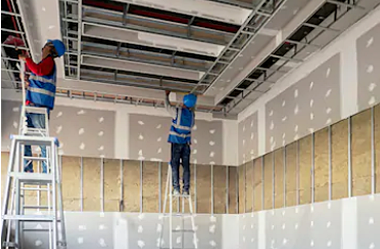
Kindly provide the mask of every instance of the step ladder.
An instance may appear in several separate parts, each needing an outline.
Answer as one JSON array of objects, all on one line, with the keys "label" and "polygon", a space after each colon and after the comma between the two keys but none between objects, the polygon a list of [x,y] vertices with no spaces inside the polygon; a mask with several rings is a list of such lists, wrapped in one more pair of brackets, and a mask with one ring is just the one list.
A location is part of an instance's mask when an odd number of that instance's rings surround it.
[{"label": "step ladder", "polygon": [[[165,190],[165,197],[162,216],[161,229],[160,236],[157,247],[161,249],[198,249],[198,241],[196,231],[197,229],[195,225],[195,215],[193,212],[192,200],[191,195],[173,195],[172,186],[172,170],[170,164],[168,164],[167,177],[166,185]],[[169,226],[169,245],[166,245],[163,240],[165,228],[165,224],[168,220]],[[189,234],[189,233],[193,235],[192,244],[195,247],[185,247],[185,234]],[[181,247],[173,247],[173,234],[177,234],[181,233],[180,241]],[[178,207],[177,209],[178,212],[173,212],[173,202],[176,198],[178,204],[180,203],[180,199],[182,199],[182,212],[180,212]],[[173,219],[180,219],[181,227],[173,228]],[[191,229],[185,228],[185,219],[191,219]],[[189,213],[184,213],[185,207],[185,202],[188,202]],[[166,211],[167,201],[169,201],[169,211],[167,214]]]},{"label": "step ladder", "polygon": [[[25,106],[25,88],[23,79],[23,105],[21,110],[19,135],[15,135],[11,136],[11,141],[10,154],[5,189],[4,191],[1,221],[1,249],[7,249],[11,248],[20,249],[28,249],[32,245],[27,246],[24,239],[26,234],[32,232],[45,233],[48,237],[48,243],[40,245],[33,245],[45,249],[67,249],[66,243],[65,222],[63,210],[61,183],[61,169],[58,158],[58,149],[59,143],[57,139],[53,137],[49,137],[48,120],[48,110],[44,108]],[[26,124],[26,113],[42,115],[45,121],[45,127],[39,128],[29,128]],[[24,156],[25,146],[43,146],[46,150],[46,157],[28,156]],[[38,166],[37,173],[24,173],[24,167],[32,162],[37,162],[40,166],[43,162],[46,166],[47,172],[41,174]],[[36,206],[26,202],[33,192],[37,194]],[[43,206],[40,200],[42,193],[46,193],[47,199]]]}]

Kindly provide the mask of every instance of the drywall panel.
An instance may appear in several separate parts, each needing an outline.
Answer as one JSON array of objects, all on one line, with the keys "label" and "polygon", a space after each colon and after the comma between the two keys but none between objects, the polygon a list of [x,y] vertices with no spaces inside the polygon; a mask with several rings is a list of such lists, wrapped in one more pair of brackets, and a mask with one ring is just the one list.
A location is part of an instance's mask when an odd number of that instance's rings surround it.
[{"label": "drywall panel", "polygon": [[251,161],[245,164],[246,169],[245,176],[245,196],[246,194],[245,200],[246,212],[252,212],[253,206],[253,161]]},{"label": "drywall panel", "polygon": [[320,130],[315,133],[314,142],[314,158],[315,190],[315,202],[325,201],[329,199],[329,142],[328,135],[329,133],[328,128],[323,128],[325,129]]},{"label": "drywall panel", "polygon": [[377,177],[375,178],[375,182],[376,186],[374,187],[376,188],[375,191],[376,193],[380,193],[380,146],[380,105],[377,105],[374,109],[374,128],[375,134],[374,134],[375,154],[375,173]]},{"label": "drywall panel", "polygon": [[310,135],[306,137],[299,140],[299,174],[300,180],[299,178],[300,186],[299,184],[300,190],[299,188],[300,200],[300,204],[306,204],[311,203],[311,173],[312,157],[311,152],[312,154],[311,148],[312,150],[312,140]]},{"label": "drywall panel", "polygon": [[159,170],[159,163],[157,162],[150,162],[144,161],[143,164],[142,178],[143,180],[143,212],[145,213],[149,212],[150,213],[157,213],[159,210],[159,202],[158,204],[159,196],[159,184],[158,180]]},{"label": "drywall panel", "polygon": [[246,199],[245,190],[245,176],[246,178],[245,169],[245,164],[242,165],[238,167],[239,181],[239,204],[238,202],[239,209],[239,213],[244,213],[245,211],[245,197]]},{"label": "drywall panel", "polygon": [[366,195],[371,193],[371,129],[371,111],[370,109],[363,112],[359,113],[352,117],[352,143],[351,147],[352,155],[352,194],[355,196],[362,195]]},{"label": "drywall panel", "polygon": [[197,165],[196,174],[197,172],[197,178],[196,182],[197,186],[197,213],[211,213],[211,176],[211,166],[209,165]]},{"label": "drywall panel", "polygon": [[[62,190],[64,210],[67,211],[80,211],[81,205],[81,157],[62,156]],[[100,193],[97,190],[96,193]]]},{"label": "drywall panel", "polygon": [[230,167],[229,165],[228,169],[229,173],[228,180],[228,213],[230,214],[234,214],[238,213],[238,201],[237,203],[238,195],[238,167]]},{"label": "drywall panel", "polygon": [[[305,248],[332,248],[337,249],[342,248],[342,205],[341,201],[328,203],[324,202],[309,205],[305,205],[268,211],[265,214],[265,222],[263,228],[265,225],[265,240],[266,248],[302,249]],[[261,223],[259,228],[261,230]]]},{"label": "drywall panel", "polygon": [[377,55],[380,48],[380,24],[378,24],[372,28],[356,40],[357,58],[357,69],[358,85],[357,83],[358,104],[359,110],[363,110],[380,102],[380,94],[380,62]]},{"label": "drywall panel", "polygon": [[253,194],[254,198],[253,203],[253,207],[254,211],[258,211],[262,210],[262,192],[263,188],[262,169],[262,158],[258,158],[254,160],[253,167],[253,175],[254,179],[253,188]]},{"label": "drywall panel", "polygon": [[[163,161],[165,162],[170,160],[170,145],[167,141],[172,118],[135,114],[129,114],[129,141],[130,155],[131,159],[158,161]],[[222,153],[223,149],[223,139],[221,135],[223,129],[221,121],[214,121],[196,120],[195,126],[193,127],[192,138],[192,154],[190,159],[192,163],[211,164],[217,164],[221,165],[223,162],[223,157]]]},{"label": "drywall panel", "polygon": [[139,212],[140,210],[141,188],[140,190],[141,185],[140,178],[140,161],[127,160],[123,162],[124,170],[123,168],[124,180],[124,212]]},{"label": "drywall panel", "polygon": [[104,159],[104,211],[111,212],[115,212],[120,210],[120,191],[121,185],[120,164],[120,160],[110,159]]},{"label": "drywall panel", "polygon": [[297,179],[299,175],[298,167],[297,162],[297,142],[294,142],[286,146],[286,175],[285,179],[286,183],[286,206],[295,206],[297,203]]},{"label": "drywall panel", "polygon": [[371,195],[367,196],[363,196],[357,197],[356,204],[357,202],[357,249],[366,248],[376,248],[380,243],[380,237],[378,232],[380,228],[379,222],[380,218],[380,195]]},{"label": "drywall panel", "polygon": [[217,214],[221,214],[226,213],[226,173],[227,167],[223,166],[213,166],[213,182],[214,202],[214,213]]},{"label": "drywall panel", "polygon": [[279,208],[284,207],[284,159],[283,161],[284,155],[284,148],[280,148],[274,152],[275,154],[275,186],[274,184],[275,190],[275,208]]},{"label": "drywall panel", "polygon": [[83,158],[83,211],[101,211],[101,201],[102,203],[101,194],[101,158]]},{"label": "drywall panel", "polygon": [[340,54],[335,54],[329,59],[304,78],[299,81],[266,103],[265,107],[266,117],[265,115],[266,125],[266,152],[271,151],[284,145],[289,143],[314,131],[322,128],[341,119],[340,114]]},{"label": "drywall panel", "polygon": [[258,116],[257,111],[239,123],[238,128],[238,138],[239,164],[242,164],[252,160],[258,156]]},{"label": "drywall panel", "polygon": [[[114,145],[115,111],[96,110],[64,106],[57,106],[51,113],[49,127],[51,136],[58,137],[60,142],[59,155],[66,155],[75,156],[98,157],[102,156],[110,158],[114,157]],[[3,148],[10,144],[9,135],[18,133],[18,129],[20,114],[20,102],[2,100],[2,140],[4,141]]]},{"label": "drywall panel", "polygon": [[339,199],[344,198],[348,196],[348,120],[343,120],[332,126],[332,199]]},{"label": "drywall panel", "polygon": [[264,209],[266,210],[268,209],[272,209],[274,205],[273,200],[273,152],[264,156]]}]

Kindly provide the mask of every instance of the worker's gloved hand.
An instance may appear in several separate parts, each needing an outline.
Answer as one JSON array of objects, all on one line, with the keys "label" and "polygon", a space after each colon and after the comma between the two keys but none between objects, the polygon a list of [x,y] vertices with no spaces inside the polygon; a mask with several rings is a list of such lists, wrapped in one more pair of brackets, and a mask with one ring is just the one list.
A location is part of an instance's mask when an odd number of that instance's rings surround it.
[{"label": "worker's gloved hand", "polygon": [[21,60],[25,61],[27,57],[26,55],[21,54],[18,56],[19,60]]}]

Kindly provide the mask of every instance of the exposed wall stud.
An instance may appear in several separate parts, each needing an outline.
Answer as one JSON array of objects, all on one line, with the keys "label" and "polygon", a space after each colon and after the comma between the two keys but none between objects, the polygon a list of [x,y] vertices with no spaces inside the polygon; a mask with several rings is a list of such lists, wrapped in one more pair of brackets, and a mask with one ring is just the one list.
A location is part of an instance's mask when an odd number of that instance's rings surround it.
[{"label": "exposed wall stud", "polygon": [[244,164],[243,167],[243,185],[244,199],[243,208],[245,214],[246,212],[246,198],[247,200],[246,195],[246,164]]},{"label": "exposed wall stud", "polygon": [[236,170],[237,169],[235,173],[236,183],[235,182],[236,186],[236,213],[239,213],[239,170],[237,166]]},{"label": "exposed wall stud", "polygon": [[284,207],[286,207],[286,186],[287,188],[286,181],[286,176],[287,166],[286,159],[287,155],[286,151],[287,147],[285,145],[283,152],[283,169],[284,173],[283,180],[283,189],[284,187],[283,193]]},{"label": "exposed wall stud", "polygon": [[194,213],[197,213],[198,212],[197,207],[197,172],[196,174],[197,170],[197,166],[198,165],[194,164]]},{"label": "exposed wall stud", "polygon": [[143,161],[140,161],[140,213],[144,212],[143,211]]},{"label": "exposed wall stud", "polygon": [[211,187],[210,185],[211,191],[211,213],[213,216],[214,212],[214,166],[212,165],[210,165],[211,169]]},{"label": "exposed wall stud", "polygon": [[329,194],[329,200],[332,200],[332,129],[331,125],[329,126],[328,127],[328,143],[329,163],[329,180],[328,184],[329,184],[328,188]]},{"label": "exposed wall stud", "polygon": [[352,131],[351,122],[351,116],[347,119],[348,123],[348,160],[348,197],[352,197],[352,162],[351,145],[351,139],[352,139],[351,135]]},{"label": "exposed wall stud", "polygon": [[300,205],[300,174],[299,155],[299,140],[297,140],[296,143],[296,176],[296,201],[297,205]]},{"label": "exposed wall stud", "polygon": [[312,133],[311,136],[312,141],[311,146],[311,202],[314,203],[315,201],[315,133]]},{"label": "exposed wall stud", "polygon": [[82,213],[83,211],[84,194],[83,191],[83,176],[84,168],[83,161],[83,157],[80,157],[80,209]]},{"label": "exposed wall stud", "polygon": [[272,155],[272,209],[276,208],[275,207],[275,153],[273,150]]},{"label": "exposed wall stud", "polygon": [[265,188],[264,179],[265,175],[264,170],[265,163],[264,162],[264,156],[262,156],[261,159],[262,174],[261,179],[262,177],[261,181],[262,185],[261,202],[261,210],[264,210],[265,208],[264,202],[265,200]]},{"label": "exposed wall stud", "polygon": [[158,202],[158,209],[159,213],[163,212],[161,211],[162,207],[162,192],[161,194],[162,184],[161,176],[162,174],[162,162],[159,162],[158,167],[159,172],[158,175],[158,181],[159,185],[158,194],[159,195]]},{"label": "exposed wall stud", "polygon": [[255,169],[255,160],[256,159],[252,160],[252,212],[254,212],[255,202],[255,183],[254,178],[255,180],[254,176],[255,177],[254,173]]},{"label": "exposed wall stud", "polygon": [[371,110],[371,194],[375,194],[376,190],[376,162],[375,143],[375,120],[374,107],[372,107]]},{"label": "exposed wall stud", "polygon": [[124,211],[124,168],[123,159],[120,159],[120,198],[119,211],[122,212]]},{"label": "exposed wall stud", "polygon": [[105,158],[101,157],[100,168],[101,166],[101,178],[100,189],[101,205],[101,212],[104,212],[104,159]]}]

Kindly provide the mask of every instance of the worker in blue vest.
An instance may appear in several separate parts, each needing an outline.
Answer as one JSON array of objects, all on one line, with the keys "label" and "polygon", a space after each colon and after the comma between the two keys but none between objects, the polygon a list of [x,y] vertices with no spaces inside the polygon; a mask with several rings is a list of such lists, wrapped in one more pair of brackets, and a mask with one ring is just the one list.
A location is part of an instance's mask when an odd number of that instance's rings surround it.
[{"label": "worker in blue vest", "polygon": [[190,161],[191,147],[190,149],[191,141],[191,131],[194,125],[195,121],[194,107],[195,107],[197,100],[197,96],[193,94],[185,95],[183,99],[183,105],[179,107],[172,106],[169,100],[170,91],[166,91],[166,97],[165,106],[172,118],[172,122],[169,134],[168,141],[171,145],[171,159],[172,175],[173,195],[180,195],[179,172],[180,161],[182,161],[183,173],[183,188],[182,195],[189,195],[190,185]]},{"label": "worker in blue vest", "polygon": [[[66,50],[65,46],[61,40],[48,40],[42,49],[42,59],[38,64],[34,63],[32,59],[27,57],[24,55],[19,55],[19,60],[24,60],[31,73],[27,82],[26,105],[38,107],[47,108],[49,116],[54,107],[56,88],[56,68],[54,59],[62,56]],[[45,129],[45,119],[43,114],[28,113],[26,114],[27,122],[27,127]],[[24,172],[33,172],[33,165],[31,161],[29,161],[25,163]],[[25,146],[25,156],[32,156],[31,146]],[[46,157],[46,148],[41,145],[41,153],[42,157]],[[46,164],[43,160],[42,167],[43,173],[47,172]]]}]

